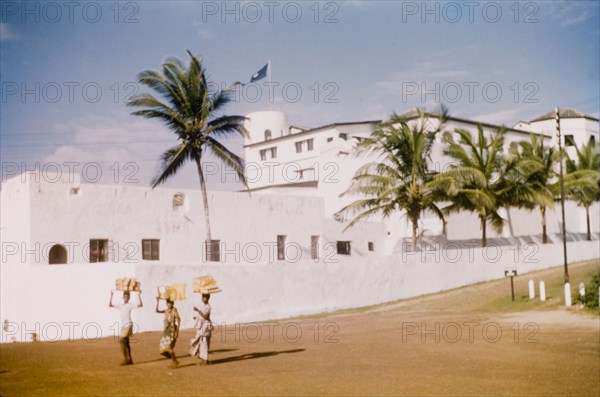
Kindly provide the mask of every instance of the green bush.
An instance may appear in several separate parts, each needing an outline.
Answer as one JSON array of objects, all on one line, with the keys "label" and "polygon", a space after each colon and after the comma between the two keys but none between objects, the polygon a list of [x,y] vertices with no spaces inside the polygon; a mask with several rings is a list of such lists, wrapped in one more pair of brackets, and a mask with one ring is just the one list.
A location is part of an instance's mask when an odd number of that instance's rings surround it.
[{"label": "green bush", "polygon": [[590,282],[585,284],[585,296],[583,297],[580,296],[578,287],[576,288],[574,301],[582,304],[589,308],[598,308],[599,304],[599,298],[600,274],[600,270],[592,275]]}]

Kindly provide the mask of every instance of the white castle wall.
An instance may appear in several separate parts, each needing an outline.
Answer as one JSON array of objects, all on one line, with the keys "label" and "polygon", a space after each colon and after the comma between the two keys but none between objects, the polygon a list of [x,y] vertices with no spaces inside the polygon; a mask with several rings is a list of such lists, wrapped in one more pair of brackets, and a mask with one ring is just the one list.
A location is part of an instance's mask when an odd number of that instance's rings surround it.
[{"label": "white castle wall", "polygon": [[[10,183],[2,184],[2,188],[0,192],[0,241],[6,241],[17,242],[31,247],[31,217],[30,192],[29,185],[18,180],[14,180]],[[5,255],[6,249],[13,250],[20,250],[16,246],[6,247],[2,246],[2,263],[20,263],[16,256]]]},{"label": "white castle wall", "polygon": [[[34,173],[21,177],[13,178],[2,186],[3,217],[9,221],[3,229],[2,240],[3,263],[48,265],[48,251],[55,244],[62,244],[67,248],[68,256],[67,264],[84,263],[89,260],[89,239],[109,239],[109,262],[132,263],[156,263],[142,259],[141,239],[160,239],[160,262],[196,263],[203,258],[203,242],[206,237],[202,200],[199,190],[153,189],[135,186],[117,186],[86,184],[81,185],[78,180],[61,179],[57,182],[50,182],[47,176],[37,177]],[[277,260],[276,251],[277,235],[286,235],[288,260],[310,259],[311,236],[320,236],[322,251],[325,244],[341,240],[352,240],[354,247],[366,247],[368,242],[382,242],[386,236],[386,226],[379,222],[368,222],[342,233],[343,226],[331,219],[324,218],[323,199],[319,197],[301,196],[266,195],[229,192],[208,192],[212,238],[221,241],[222,259],[226,262],[270,263]],[[184,209],[173,209],[172,199],[177,192],[185,195]],[[80,188],[77,195],[69,194],[74,187]],[[352,255],[362,255],[360,249]]]},{"label": "white castle wall", "polygon": [[[493,237],[513,237],[534,235],[537,242],[541,242],[542,229],[540,212],[537,208],[532,211],[522,209],[512,208],[508,210],[502,209],[500,214],[506,221],[502,234],[496,233],[488,222],[486,230],[488,238]],[[481,229],[479,219],[475,213],[463,212],[451,215],[447,218],[447,234],[449,239],[464,239],[481,238]],[[566,228],[568,234],[582,234],[586,232],[586,224],[585,211],[573,201],[565,200],[565,209]],[[546,213],[547,235],[556,242],[562,232],[562,219],[560,202],[556,202],[553,209],[547,208]],[[590,207],[590,220],[591,232],[597,234],[600,230],[600,203],[596,202]]]},{"label": "white castle wall", "polygon": [[[217,279],[224,292],[212,296],[213,320],[219,324],[274,320],[344,308],[360,307],[439,291],[503,277],[505,268],[515,266],[519,275],[535,270],[562,264],[562,243],[539,246],[522,246],[521,250],[509,246],[459,250],[445,249],[386,257],[347,257],[339,261],[299,261],[295,263],[250,264],[244,263],[208,265],[204,264],[80,264],[66,266],[4,265],[0,267],[2,282],[2,342],[30,340],[34,331],[41,340],[80,338],[93,340],[98,337],[115,335],[118,311],[108,307],[109,290],[113,287],[115,278],[127,275],[136,277],[142,281],[144,308],[134,311],[133,319],[137,324],[138,332],[162,330],[162,316],[154,312],[156,287],[160,283],[188,282],[187,300],[176,303],[182,319],[182,328],[192,327],[192,306],[199,303],[199,296],[192,293],[191,279],[209,273]],[[597,241],[569,242],[569,262],[600,257]]]}]

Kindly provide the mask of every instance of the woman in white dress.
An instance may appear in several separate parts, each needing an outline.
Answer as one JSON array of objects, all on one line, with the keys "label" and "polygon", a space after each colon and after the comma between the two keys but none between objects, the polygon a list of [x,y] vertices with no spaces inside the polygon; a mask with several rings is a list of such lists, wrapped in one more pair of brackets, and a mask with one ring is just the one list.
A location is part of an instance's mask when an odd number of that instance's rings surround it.
[{"label": "woman in white dress", "polygon": [[193,308],[198,314],[194,328],[196,329],[196,333],[194,337],[191,341],[190,355],[199,357],[200,361],[198,365],[209,365],[208,356],[211,334],[213,329],[213,325],[210,319],[211,307],[209,304],[210,294],[202,294],[202,303],[199,308],[197,307]]}]

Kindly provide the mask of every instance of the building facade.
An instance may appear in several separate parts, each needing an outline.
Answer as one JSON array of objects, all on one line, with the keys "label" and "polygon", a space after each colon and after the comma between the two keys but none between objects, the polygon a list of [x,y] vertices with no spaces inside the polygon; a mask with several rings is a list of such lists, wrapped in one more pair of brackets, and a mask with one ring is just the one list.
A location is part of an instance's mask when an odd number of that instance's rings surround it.
[{"label": "building facade", "polygon": [[[331,220],[335,213],[358,198],[341,194],[347,190],[356,171],[365,164],[376,159],[372,156],[354,156],[354,147],[362,139],[369,136],[378,120],[348,123],[335,123],[315,128],[302,128],[291,126],[282,112],[268,111],[248,114],[247,128],[250,134],[245,142],[245,154],[249,189],[252,193],[295,195],[321,197],[324,201],[324,217]],[[548,145],[557,146],[555,113],[552,111],[529,122],[520,122],[511,128],[453,117],[449,117],[432,148],[430,168],[442,173],[453,161],[443,154],[444,145],[442,141],[444,134],[453,134],[456,129],[465,129],[475,134],[480,125],[487,136],[501,128],[505,129],[505,152],[516,142],[530,139],[531,133],[541,136]],[[574,144],[579,146],[590,141],[599,142],[599,120],[571,109],[560,110],[562,143],[571,157],[575,156]],[[479,237],[479,224],[475,214],[462,213],[449,216],[447,234],[443,236],[443,223],[431,213],[421,218],[420,233],[425,236],[441,236],[448,239],[475,239]],[[507,238],[541,233],[540,224],[541,216],[536,213],[512,208],[500,211],[507,225],[500,235],[490,231],[492,237]],[[384,220],[388,234],[385,244],[386,255],[401,252],[403,239],[410,235],[409,225],[400,213]],[[584,213],[572,203],[567,203],[568,228],[575,233],[582,233],[585,229]],[[549,211],[549,233],[560,232],[560,221],[556,209]],[[428,125],[433,129],[438,128],[438,119],[426,112]],[[593,230],[597,231],[599,214],[596,205],[593,214]],[[419,114],[415,111],[410,111],[401,115],[413,119]]]},{"label": "building facade", "polygon": [[[375,218],[345,230],[345,224],[332,219],[334,214],[357,197],[339,197],[349,186],[356,169],[372,159],[354,156],[355,142],[369,135],[376,121],[337,123],[311,129],[291,126],[281,112],[260,112],[247,115],[250,134],[245,146],[249,192],[208,192],[213,245],[206,247],[202,198],[198,190],[172,189],[117,185],[82,184],[77,175],[28,172],[6,180],[0,192],[0,232],[2,248],[0,316],[4,324],[1,342],[32,339],[34,333],[45,340],[87,337],[81,330],[112,336],[117,314],[107,307],[108,294],[117,277],[133,276],[141,280],[145,305],[152,306],[157,286],[182,281],[189,283],[193,277],[212,273],[228,297],[211,301],[219,323],[266,320],[384,302],[502,277],[505,266],[518,267],[521,273],[562,263],[559,207],[547,213],[550,244],[541,246],[539,213],[512,209],[502,213],[508,224],[501,235],[489,234],[488,248],[479,248],[480,227],[475,214],[463,213],[449,217],[445,235],[437,217],[425,216],[420,225],[422,246],[417,254],[407,250],[410,231],[405,218],[398,214],[386,219]],[[571,261],[598,257],[600,205],[591,207],[593,242],[582,241],[585,230],[585,212],[567,200],[566,215]],[[565,111],[561,125],[565,143],[598,140],[598,120],[573,111]],[[543,116],[528,123],[522,122],[507,130],[506,145],[528,138],[532,131],[554,142],[554,120]],[[141,330],[161,330],[161,319],[146,307],[133,315]],[[441,133],[432,151],[432,166],[441,172],[450,162],[442,153]],[[450,133],[459,127],[475,131],[478,123],[451,117],[444,130]],[[191,302],[178,305],[185,327],[192,326]],[[79,324],[79,333],[69,334],[73,323]],[[483,124],[486,134],[499,127]],[[190,301],[199,298],[190,293]]]}]

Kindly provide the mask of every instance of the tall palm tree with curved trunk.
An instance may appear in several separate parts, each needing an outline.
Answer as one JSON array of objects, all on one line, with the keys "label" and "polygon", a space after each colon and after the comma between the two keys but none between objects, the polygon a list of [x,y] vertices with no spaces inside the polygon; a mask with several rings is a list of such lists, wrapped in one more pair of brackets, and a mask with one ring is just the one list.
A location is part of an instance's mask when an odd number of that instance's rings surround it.
[{"label": "tall palm tree with curved trunk", "polygon": [[600,146],[592,141],[579,147],[575,147],[576,150],[577,160],[575,161],[566,156],[567,173],[565,176],[565,190],[568,197],[576,201],[579,206],[583,206],[586,212],[587,240],[591,240],[590,207],[594,201],[600,201]]},{"label": "tall palm tree with curved trunk", "polygon": [[478,125],[476,138],[466,129],[456,129],[455,133],[459,136],[456,142],[451,134],[445,134],[443,139],[446,144],[443,152],[457,162],[451,164],[445,175],[455,181],[457,187],[452,191],[448,191],[447,197],[451,204],[443,209],[446,214],[456,213],[465,210],[477,213],[480,222],[482,233],[482,247],[487,246],[487,223],[489,222],[496,232],[501,233],[505,221],[497,212],[503,205],[502,198],[505,193],[502,179],[504,162],[503,152],[504,138],[504,129],[499,129],[491,134],[489,138],[485,136],[482,126]]},{"label": "tall palm tree with curved trunk", "polygon": [[505,180],[511,188],[503,201],[513,206],[532,210],[536,207],[540,209],[542,229],[542,241],[544,245],[548,242],[547,234],[546,213],[547,208],[553,208],[554,200],[558,190],[557,183],[557,174],[555,170],[558,158],[556,148],[544,144],[544,137],[531,134],[530,140],[520,142],[510,150],[512,155],[505,169]]},{"label": "tall palm tree with curved trunk", "polygon": [[389,217],[394,211],[405,211],[408,219],[412,224],[412,249],[416,252],[418,224],[421,215],[428,210],[436,214],[443,220],[443,214],[436,204],[437,185],[434,173],[429,170],[428,162],[436,135],[442,128],[448,116],[446,109],[442,108],[438,116],[439,122],[437,127],[432,127],[423,113],[419,111],[417,120],[413,120],[394,114],[386,121],[379,123],[374,129],[370,137],[363,139],[357,146],[357,153],[376,155],[377,159],[364,165],[357,170],[348,189],[342,195],[361,195],[367,197],[355,201],[338,211],[334,217],[339,221],[345,221],[348,215],[355,216],[344,230],[348,229],[359,221],[375,214],[381,214],[384,218]]},{"label": "tall palm tree with curved trunk", "polygon": [[161,98],[145,93],[131,97],[128,101],[127,106],[142,108],[131,115],[162,121],[177,137],[179,143],[162,153],[161,172],[152,180],[152,189],[175,175],[188,160],[196,164],[203,201],[207,244],[212,242],[209,214],[208,198],[205,177],[202,167],[202,159],[208,151],[236,172],[246,186],[243,160],[224,146],[218,139],[238,135],[245,137],[248,133],[244,126],[245,117],[222,115],[223,108],[231,101],[235,89],[239,83],[235,83],[226,89],[210,92],[205,70],[202,66],[202,60],[197,58],[187,51],[191,58],[187,68],[179,59],[169,58],[163,63],[160,72],[149,70],[141,72],[138,76],[139,82],[159,94]]}]

